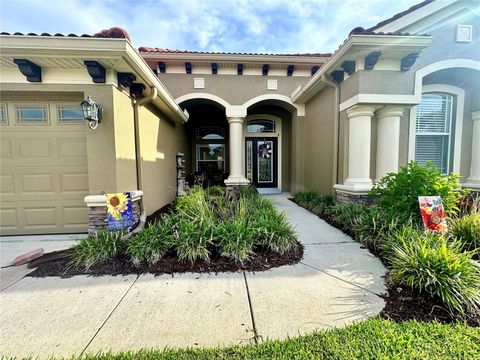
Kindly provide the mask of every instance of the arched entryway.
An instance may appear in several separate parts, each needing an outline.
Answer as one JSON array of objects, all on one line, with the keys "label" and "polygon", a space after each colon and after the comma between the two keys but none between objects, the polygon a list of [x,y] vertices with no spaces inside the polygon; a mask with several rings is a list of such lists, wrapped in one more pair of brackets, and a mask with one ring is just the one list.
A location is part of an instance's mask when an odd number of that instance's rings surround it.
[{"label": "arched entryway", "polygon": [[190,153],[186,155],[186,170],[187,180],[191,185],[194,184],[203,186],[224,185],[224,181],[228,178],[229,170],[229,127],[226,118],[225,107],[219,103],[209,99],[199,98],[186,100],[180,103],[181,107],[187,110],[189,114],[189,120],[185,125],[187,131]]}]

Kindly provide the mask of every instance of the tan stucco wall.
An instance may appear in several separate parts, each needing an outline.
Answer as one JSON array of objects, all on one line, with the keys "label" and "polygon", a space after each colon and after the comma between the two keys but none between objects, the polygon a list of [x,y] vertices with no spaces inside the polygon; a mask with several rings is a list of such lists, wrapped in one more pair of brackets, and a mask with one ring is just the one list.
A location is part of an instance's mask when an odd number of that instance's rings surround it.
[{"label": "tan stucco wall", "polygon": [[[257,96],[267,94],[278,94],[288,96],[300,85],[306,81],[306,77],[291,77],[259,76],[237,75],[210,75],[172,74],[167,73],[163,74],[159,74],[159,79],[167,88],[172,95],[176,98],[182,95],[193,93],[208,93],[218,96],[233,105],[240,105]],[[193,85],[194,79],[198,77],[205,79],[205,89],[194,89]],[[267,90],[267,79],[276,79],[278,83],[278,90],[275,91]]]},{"label": "tan stucco wall", "polygon": [[129,96],[119,90],[114,88],[113,93],[114,119],[114,130],[116,166],[116,180],[117,190],[121,192],[135,190],[137,189],[135,154],[134,111],[132,102]]},{"label": "tan stucco wall", "polygon": [[304,190],[304,160],[304,143],[303,139],[304,135],[304,127],[305,117],[303,116],[300,117],[294,114],[292,117],[292,133],[291,137],[292,141],[291,169],[291,193],[294,194],[297,192]]},{"label": "tan stucco wall", "polygon": [[327,87],[306,103],[306,115],[304,125],[304,133],[303,137],[304,149],[304,188],[307,190],[312,190],[327,194],[333,193],[334,154],[335,116],[335,91],[332,87]]},{"label": "tan stucco wall", "polygon": [[141,188],[144,192],[144,206],[148,216],[163,206],[174,200],[176,193],[176,154],[179,152],[188,153],[189,146],[185,129],[185,126],[168,120],[166,116],[151,106],[139,107],[139,129],[141,164],[141,179],[142,183]]}]

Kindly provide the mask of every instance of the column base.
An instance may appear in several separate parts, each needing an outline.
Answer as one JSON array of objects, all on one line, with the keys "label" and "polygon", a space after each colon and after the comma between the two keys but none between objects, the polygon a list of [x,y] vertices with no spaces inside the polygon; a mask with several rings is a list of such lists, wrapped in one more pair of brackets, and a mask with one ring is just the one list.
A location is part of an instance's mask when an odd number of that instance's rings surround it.
[{"label": "column base", "polygon": [[475,178],[469,177],[471,178],[468,178],[466,183],[462,184],[462,187],[465,188],[470,188],[475,191],[480,191],[480,178]]},{"label": "column base", "polygon": [[371,189],[373,185],[372,180],[370,179],[347,179],[344,184],[338,184],[334,185],[334,188],[345,192],[360,193],[362,193],[367,194]]},{"label": "column base", "polygon": [[248,180],[243,176],[229,176],[224,182],[226,186],[246,186],[250,185],[250,181]]}]

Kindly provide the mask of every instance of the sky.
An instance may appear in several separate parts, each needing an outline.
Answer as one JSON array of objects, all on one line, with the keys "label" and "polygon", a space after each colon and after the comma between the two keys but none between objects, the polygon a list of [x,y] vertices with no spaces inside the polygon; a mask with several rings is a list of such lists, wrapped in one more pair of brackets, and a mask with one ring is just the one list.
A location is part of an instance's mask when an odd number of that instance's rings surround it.
[{"label": "sky", "polygon": [[347,38],[350,31],[357,26],[367,28],[406,9],[422,0],[215,0],[4,0],[0,0],[0,30],[6,32],[38,33],[91,34],[110,27],[119,26],[127,30],[135,47],[144,46],[186,50],[266,53],[300,53],[317,52],[324,53],[333,52]]}]

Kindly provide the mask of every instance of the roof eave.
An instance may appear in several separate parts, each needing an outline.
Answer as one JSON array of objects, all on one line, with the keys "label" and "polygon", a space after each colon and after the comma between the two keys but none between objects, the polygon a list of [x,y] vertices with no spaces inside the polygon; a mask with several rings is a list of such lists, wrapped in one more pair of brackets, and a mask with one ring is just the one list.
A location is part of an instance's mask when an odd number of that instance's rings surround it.
[{"label": "roof eave", "polygon": [[196,61],[204,62],[245,63],[257,63],[261,64],[266,63],[277,63],[316,64],[326,62],[331,56],[293,56],[271,55],[251,55],[229,54],[207,54],[185,53],[173,53],[151,52],[140,52],[142,57],[147,60]]},{"label": "roof eave", "polygon": [[132,68],[138,77],[149,87],[153,86],[156,87],[161,101],[154,102],[168,115],[176,122],[183,123],[188,120],[188,113],[186,114],[175,101],[173,97],[166,89],[145,61],[127,39],[119,38],[91,38],[26,36],[2,35],[0,38],[0,53],[4,56],[12,55],[25,57],[42,55],[57,56],[66,56],[88,58],[101,60],[103,58],[123,58]]},{"label": "roof eave", "polygon": [[323,88],[322,83],[322,75],[328,74],[340,65],[348,54],[356,50],[366,50],[370,48],[407,48],[413,51],[420,51],[429,46],[432,40],[431,36],[413,36],[391,35],[351,35],[340,47],[334,54],[319,70],[311,79],[302,86],[296,89],[291,96],[293,102],[298,103],[305,103]]}]

